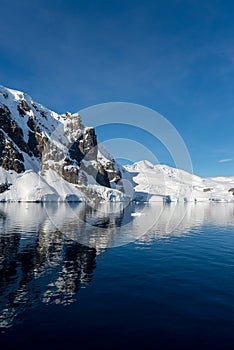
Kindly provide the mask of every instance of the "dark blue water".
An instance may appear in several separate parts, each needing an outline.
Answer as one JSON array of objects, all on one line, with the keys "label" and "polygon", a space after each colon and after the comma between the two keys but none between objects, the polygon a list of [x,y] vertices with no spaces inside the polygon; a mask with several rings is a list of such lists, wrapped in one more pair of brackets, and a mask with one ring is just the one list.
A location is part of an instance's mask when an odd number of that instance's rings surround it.
[{"label": "dark blue water", "polygon": [[[15,204],[0,204],[0,348],[46,349],[83,348],[89,349],[134,348],[171,349],[234,349],[234,206],[230,204],[200,204],[196,205],[169,205],[162,209],[162,204],[152,204],[144,209],[144,215],[133,217],[131,213],[142,212],[142,208],[135,205],[114,210],[106,207],[100,211],[80,205],[71,208],[65,205]],[[147,232],[147,221],[150,217],[158,218]],[[139,239],[133,240],[133,232]]]}]

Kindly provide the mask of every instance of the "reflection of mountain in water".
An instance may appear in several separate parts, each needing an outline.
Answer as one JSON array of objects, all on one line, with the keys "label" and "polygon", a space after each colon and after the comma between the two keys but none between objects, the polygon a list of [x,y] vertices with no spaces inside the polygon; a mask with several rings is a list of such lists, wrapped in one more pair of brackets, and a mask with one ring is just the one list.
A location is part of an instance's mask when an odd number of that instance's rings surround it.
[{"label": "reflection of mountain in water", "polygon": [[[48,303],[53,303],[66,305],[71,303],[75,299],[77,291],[91,281],[92,275],[95,265],[96,250],[82,245],[75,241],[69,240],[59,231],[55,229],[48,232],[47,227],[48,218],[44,210],[37,205],[33,205],[33,210],[25,205],[9,205],[2,207],[0,214],[0,304],[0,326],[5,327],[11,326],[14,318],[26,308],[31,307],[39,302]],[[12,209],[13,213],[9,214]]]},{"label": "reflection of mountain in water", "polygon": [[[224,226],[222,227],[230,226],[234,226],[234,205],[231,203],[211,203],[173,203],[164,205],[164,208],[161,213],[150,232],[148,232],[148,236],[155,238],[160,238],[174,236],[184,235],[193,229],[203,226]],[[156,208],[157,206],[159,211],[160,204],[151,206],[151,212],[156,212]]]},{"label": "reflection of mountain in water", "polygon": [[124,208],[123,203],[115,204],[106,204],[94,209],[83,204],[77,204],[73,206],[62,203],[48,204],[7,203],[0,205],[0,327],[8,327],[12,325],[15,317],[26,309],[41,302],[67,305],[74,301],[80,288],[87,285],[91,280],[95,264],[96,255],[106,248],[125,244],[140,238],[142,244],[150,240],[176,235],[187,234],[192,228],[206,225],[225,226],[229,225],[234,226],[234,208],[232,204],[192,203],[183,204],[175,203],[162,205],[161,203],[133,204]]}]

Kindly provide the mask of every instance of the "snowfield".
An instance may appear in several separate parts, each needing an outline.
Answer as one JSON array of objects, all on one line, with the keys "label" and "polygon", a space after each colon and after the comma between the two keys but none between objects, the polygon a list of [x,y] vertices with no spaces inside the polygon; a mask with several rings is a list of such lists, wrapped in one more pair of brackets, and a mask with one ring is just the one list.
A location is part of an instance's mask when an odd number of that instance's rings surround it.
[{"label": "snowfield", "polygon": [[137,201],[154,201],[175,202],[179,201],[186,202],[204,202],[208,201],[221,202],[234,202],[234,177],[221,177],[203,178],[186,172],[182,170],[163,165],[154,165],[149,162],[144,160],[130,165],[126,165],[125,168],[131,176],[131,181],[134,187],[134,199]]}]

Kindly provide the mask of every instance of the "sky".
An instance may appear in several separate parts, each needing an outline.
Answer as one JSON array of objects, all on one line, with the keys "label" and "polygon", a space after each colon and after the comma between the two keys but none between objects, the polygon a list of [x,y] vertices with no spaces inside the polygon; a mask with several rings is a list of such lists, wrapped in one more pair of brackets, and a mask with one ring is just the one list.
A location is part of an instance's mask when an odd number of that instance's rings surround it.
[{"label": "sky", "polygon": [[[191,156],[194,172],[201,176],[234,175],[234,149],[233,145],[234,111],[234,2],[230,0],[151,0],[140,1],[136,0],[20,0],[0,0],[1,11],[0,32],[0,84],[12,88],[27,92],[35,100],[59,113],[80,111],[97,104],[112,102],[127,102],[142,105],[159,112],[175,127],[183,139]],[[138,136],[138,141],[150,149],[161,163],[171,164],[171,160],[155,141],[150,142],[144,134]],[[106,137],[100,129],[98,136],[101,141]],[[123,133],[123,128],[119,128],[119,138]],[[110,134],[114,130],[104,129]]]}]

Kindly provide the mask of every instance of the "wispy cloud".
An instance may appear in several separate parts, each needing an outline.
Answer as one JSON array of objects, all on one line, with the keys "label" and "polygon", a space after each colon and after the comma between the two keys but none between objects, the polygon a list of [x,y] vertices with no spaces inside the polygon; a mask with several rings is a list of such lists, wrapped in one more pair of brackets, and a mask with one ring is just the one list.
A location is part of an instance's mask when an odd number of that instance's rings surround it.
[{"label": "wispy cloud", "polygon": [[232,158],[228,158],[226,159],[222,159],[217,162],[221,163],[230,162],[234,160]]}]

